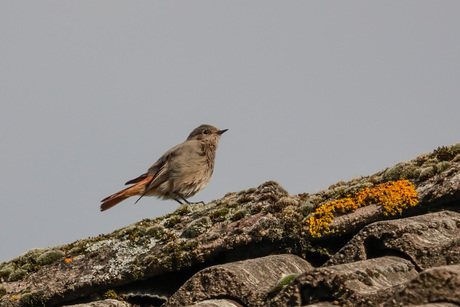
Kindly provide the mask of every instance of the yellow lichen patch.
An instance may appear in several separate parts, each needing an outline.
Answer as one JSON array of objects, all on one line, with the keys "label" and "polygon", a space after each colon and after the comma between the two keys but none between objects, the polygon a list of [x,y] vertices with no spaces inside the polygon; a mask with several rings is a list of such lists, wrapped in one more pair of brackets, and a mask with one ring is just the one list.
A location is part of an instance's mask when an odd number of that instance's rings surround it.
[{"label": "yellow lichen patch", "polygon": [[20,299],[20,296],[15,295],[11,297],[10,300],[11,302],[16,301]]},{"label": "yellow lichen patch", "polygon": [[331,231],[329,225],[332,221],[334,217],[334,213],[338,213],[343,214],[355,211],[357,209],[372,204],[381,205],[384,215],[391,215],[400,214],[405,209],[414,206],[418,203],[417,193],[412,183],[407,180],[400,180],[379,185],[371,189],[367,187],[360,191],[354,195],[349,195],[344,198],[324,204],[317,208],[307,221],[311,235],[314,237],[319,237]]}]

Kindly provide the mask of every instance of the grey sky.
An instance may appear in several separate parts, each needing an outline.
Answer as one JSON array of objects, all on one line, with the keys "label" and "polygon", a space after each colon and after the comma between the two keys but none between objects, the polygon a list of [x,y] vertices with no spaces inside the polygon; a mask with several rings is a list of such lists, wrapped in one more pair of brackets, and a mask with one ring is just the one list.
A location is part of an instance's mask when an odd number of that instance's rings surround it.
[{"label": "grey sky", "polygon": [[141,174],[168,149],[184,140],[192,129],[204,122],[229,131],[221,138],[214,174],[209,185],[191,200],[207,202],[222,197],[225,193],[254,187],[268,180],[276,180],[292,194],[319,191],[338,181],[372,173],[440,146],[459,142],[460,78],[460,1],[422,1],[173,1],[29,1],[7,1],[0,4],[0,102],[1,178],[0,209],[0,261],[12,258],[32,248],[51,246],[109,232],[144,218],[152,218],[176,210],[177,202],[145,198],[135,205],[133,198],[104,213],[99,212],[100,200],[124,187],[124,182]]}]

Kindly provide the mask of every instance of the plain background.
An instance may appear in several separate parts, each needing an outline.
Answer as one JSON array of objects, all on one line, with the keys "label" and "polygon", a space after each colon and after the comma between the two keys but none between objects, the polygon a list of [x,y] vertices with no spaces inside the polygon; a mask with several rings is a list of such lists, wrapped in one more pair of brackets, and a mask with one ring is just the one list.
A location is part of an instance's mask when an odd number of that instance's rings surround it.
[{"label": "plain background", "polygon": [[191,200],[208,202],[231,192],[254,187],[268,180],[277,181],[292,194],[317,192],[338,181],[373,173],[441,146],[459,142],[460,80],[460,1],[450,1],[117,1],[4,1],[0,6],[0,139],[1,143],[0,244],[0,261],[10,259],[32,248],[53,246],[109,232],[145,218],[153,218],[178,209],[177,202],[144,197],[137,205],[132,198],[104,213],[99,212],[100,200],[124,187],[123,183],[141,174],[169,148],[185,140],[192,129],[204,122],[229,131],[221,138],[214,174],[209,185]]}]

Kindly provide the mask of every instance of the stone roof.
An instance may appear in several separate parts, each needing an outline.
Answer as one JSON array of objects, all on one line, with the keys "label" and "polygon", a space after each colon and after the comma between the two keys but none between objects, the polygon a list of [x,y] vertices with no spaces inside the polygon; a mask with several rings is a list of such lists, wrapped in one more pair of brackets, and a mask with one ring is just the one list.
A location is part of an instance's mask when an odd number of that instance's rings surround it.
[{"label": "stone roof", "polygon": [[155,219],[146,219],[104,235],[50,248],[33,249],[18,257],[0,264],[0,306],[282,306],[403,306],[407,305],[440,306],[460,306],[460,143],[447,147],[442,147],[409,161],[399,163],[376,174],[334,184],[329,189],[312,194],[291,195],[275,182],[271,181],[244,191],[229,193],[222,198],[206,204],[183,205],[171,214]]}]

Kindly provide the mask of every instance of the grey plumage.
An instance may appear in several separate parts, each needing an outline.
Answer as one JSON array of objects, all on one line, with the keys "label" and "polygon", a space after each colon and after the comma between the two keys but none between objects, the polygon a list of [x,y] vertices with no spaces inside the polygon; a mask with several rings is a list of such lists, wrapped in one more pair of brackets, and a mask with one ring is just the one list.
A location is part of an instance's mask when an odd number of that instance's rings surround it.
[{"label": "grey plumage", "polygon": [[187,198],[193,196],[199,192],[208,184],[213,173],[214,167],[215,156],[221,134],[228,130],[220,130],[210,125],[201,125],[193,130],[188,137],[186,141],[170,149],[164,154],[149,168],[147,172],[138,177],[127,182],[126,184],[135,184],[102,200],[101,211],[107,210],[127,198],[136,195],[140,196],[138,200],[144,196],[155,196],[164,199],[173,199],[180,203],[184,201],[188,203]]}]

